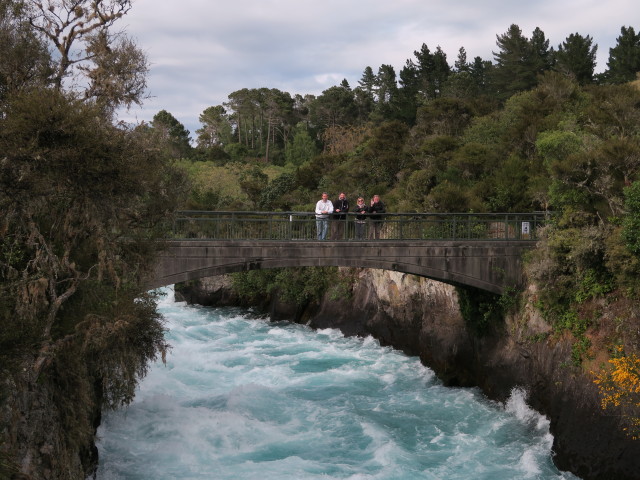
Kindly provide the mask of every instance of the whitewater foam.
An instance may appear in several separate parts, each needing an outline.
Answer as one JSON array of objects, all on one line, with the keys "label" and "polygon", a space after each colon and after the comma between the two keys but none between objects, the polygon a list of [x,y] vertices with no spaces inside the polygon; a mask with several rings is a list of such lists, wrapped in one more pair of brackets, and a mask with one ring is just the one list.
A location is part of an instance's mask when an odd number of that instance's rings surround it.
[{"label": "whitewater foam", "polygon": [[515,390],[504,406],[487,400],[476,389],[446,389],[419,360],[381,346],[375,339],[345,337],[338,330],[326,329],[316,332],[304,326],[256,319],[238,309],[209,309],[172,302],[170,292],[159,304],[167,320],[169,342],[173,345],[166,365],[156,364],[141,384],[135,402],[125,410],[106,415],[99,431],[100,466],[98,480],[171,479],[351,479],[355,480],[456,479],[576,479],[557,470],[551,460],[551,437],[546,419],[527,406],[525,391]]}]

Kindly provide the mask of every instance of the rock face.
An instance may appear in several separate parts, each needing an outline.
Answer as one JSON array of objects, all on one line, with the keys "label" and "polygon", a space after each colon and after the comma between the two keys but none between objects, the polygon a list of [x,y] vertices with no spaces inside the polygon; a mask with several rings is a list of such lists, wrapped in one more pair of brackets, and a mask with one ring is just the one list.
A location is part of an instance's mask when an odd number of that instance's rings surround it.
[{"label": "rock face", "polygon": [[[482,336],[471,333],[461,315],[456,290],[451,286],[415,276],[379,270],[361,270],[359,281],[351,297],[339,300],[323,299],[320,303],[302,310],[274,302],[270,305],[271,319],[288,319],[308,324],[314,328],[338,328],[347,335],[372,335],[382,343],[420,357],[424,364],[432,368],[445,384],[452,386],[478,386],[489,398],[504,401],[516,386],[527,390],[529,404],[549,418],[554,441],[554,460],[559,469],[569,471],[586,480],[636,480],[640,478],[640,442],[632,440],[622,432],[615,415],[606,415],[601,409],[597,390],[588,374],[581,368],[571,366],[571,340],[544,335],[552,329],[537,313],[529,300],[518,313]],[[533,296],[536,292],[530,291],[525,296]]]},{"label": "rock face", "polygon": [[[3,403],[0,412],[0,435],[10,441],[5,444],[0,444],[0,479],[23,480],[68,480],[83,479],[95,472],[98,460],[98,452],[94,442],[96,430],[100,423],[101,415],[98,398],[86,399],[82,404],[85,408],[81,410],[77,408],[78,403],[71,401],[64,408],[74,409],[61,413],[61,406],[53,403],[54,391],[57,387],[47,378],[40,379],[36,389],[26,373],[8,376],[2,380],[0,387]],[[70,435],[71,422],[83,426],[79,429],[74,429],[75,435]],[[23,459],[20,465],[10,463],[11,458]],[[93,392],[99,394],[100,388]]]},{"label": "rock face", "polygon": [[205,306],[223,306],[236,305],[240,303],[239,298],[230,289],[231,282],[229,275],[222,275],[220,276],[204,278],[195,282],[189,282],[177,285],[175,288],[176,300],[185,301],[189,303]]}]

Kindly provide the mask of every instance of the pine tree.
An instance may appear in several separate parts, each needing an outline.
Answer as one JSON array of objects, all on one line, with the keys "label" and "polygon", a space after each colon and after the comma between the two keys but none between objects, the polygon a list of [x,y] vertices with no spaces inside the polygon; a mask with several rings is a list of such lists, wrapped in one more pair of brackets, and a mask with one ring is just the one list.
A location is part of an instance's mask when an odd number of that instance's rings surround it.
[{"label": "pine tree", "polygon": [[580,85],[589,84],[593,82],[596,59],[597,45],[592,45],[593,39],[589,36],[584,37],[576,33],[568,36],[563,43],[559,45],[555,55],[556,63],[555,68],[559,71],[573,76]]},{"label": "pine tree", "polygon": [[496,65],[491,79],[497,95],[500,99],[506,99],[517,92],[531,89],[537,84],[536,75],[545,68],[545,43],[544,36],[538,28],[534,33],[535,39],[533,44],[523,35],[519,26],[512,24],[507,32],[502,35],[497,35],[498,52],[493,52]]},{"label": "pine tree", "polygon": [[608,69],[604,76],[605,80],[610,83],[622,83],[635,80],[637,72],[640,72],[640,33],[636,34],[633,27],[622,27],[621,28],[621,34],[617,39],[617,45],[609,50],[609,59],[607,63]]}]

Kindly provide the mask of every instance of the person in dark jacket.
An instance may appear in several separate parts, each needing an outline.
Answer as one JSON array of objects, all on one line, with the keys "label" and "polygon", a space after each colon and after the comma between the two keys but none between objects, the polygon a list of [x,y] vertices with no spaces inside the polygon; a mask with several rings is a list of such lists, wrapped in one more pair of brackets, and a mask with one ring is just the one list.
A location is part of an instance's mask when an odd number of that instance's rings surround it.
[{"label": "person in dark jacket", "polygon": [[349,203],[344,192],[341,192],[338,199],[333,204],[334,208],[333,213],[331,240],[341,240],[344,235],[344,230],[347,219],[347,214],[349,211]]},{"label": "person in dark jacket", "polygon": [[370,217],[371,221],[370,238],[379,240],[383,222],[381,213],[385,213],[385,205],[381,200],[379,195],[374,195],[371,200],[371,204],[369,208]]},{"label": "person in dark jacket", "polygon": [[369,206],[366,205],[363,197],[358,197],[357,204],[354,210],[355,214],[355,236],[356,240],[364,240],[366,237],[365,233],[366,229],[366,223],[367,215],[369,212]]}]

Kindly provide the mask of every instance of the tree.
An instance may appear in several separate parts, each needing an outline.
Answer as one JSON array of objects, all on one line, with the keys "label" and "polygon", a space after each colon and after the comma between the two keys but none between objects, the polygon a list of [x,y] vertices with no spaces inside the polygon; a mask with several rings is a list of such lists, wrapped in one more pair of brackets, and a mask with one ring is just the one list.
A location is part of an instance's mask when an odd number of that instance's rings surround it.
[{"label": "tree", "polygon": [[361,78],[358,83],[361,88],[366,94],[371,95],[372,99],[375,90],[376,78],[371,67],[367,66],[364,71]]},{"label": "tree", "polygon": [[317,146],[309,134],[307,128],[299,127],[296,132],[291,143],[286,148],[285,153],[286,163],[293,165],[298,166],[313,158],[318,152]]},{"label": "tree", "polygon": [[[132,401],[138,380],[145,374],[149,362],[166,352],[162,321],[156,310],[154,296],[146,293],[145,281],[152,272],[162,225],[181,201],[184,190],[179,174],[164,162],[137,131],[113,127],[97,105],[87,105],[55,89],[35,89],[10,96],[0,124],[0,209],[3,213],[0,228],[0,376],[20,386],[20,391],[2,393],[2,410],[17,409],[23,421],[6,423],[0,419],[0,442],[22,472],[32,478],[45,478],[40,465],[53,465],[55,478],[83,478],[87,472],[73,472],[82,451],[91,451],[95,414],[102,407],[114,408]],[[51,418],[43,423],[43,410],[58,422],[61,428],[50,430]],[[43,441],[53,446],[49,452],[39,448]]]},{"label": "tree", "polygon": [[[167,351],[162,320],[156,309],[155,295],[147,292],[148,276],[152,274],[162,237],[173,211],[183,203],[186,186],[183,176],[160,157],[144,128],[114,127],[111,114],[116,107],[139,97],[129,80],[144,72],[137,63],[110,56],[102,47],[117,47],[108,31],[114,21],[128,11],[128,3],[93,0],[27,2],[0,0],[0,212],[0,379],[0,410],[6,413],[0,416],[0,477],[16,475],[31,478],[85,478],[92,468],[95,424],[102,408],[114,408],[132,401],[137,383],[147,370],[149,362]],[[49,55],[47,41],[60,48]],[[115,90],[108,86],[112,81],[122,82]]]},{"label": "tree", "polygon": [[24,9],[10,1],[0,1],[0,52],[3,52],[0,56],[0,113],[3,100],[12,92],[22,89],[37,86],[46,86],[54,73],[52,59],[48,51],[46,43],[32,30],[25,15]]},{"label": "tree", "polygon": [[383,123],[371,132],[371,139],[367,142],[362,154],[369,171],[370,178],[374,183],[392,185],[394,182],[395,176],[404,166],[406,157],[402,151],[402,146],[408,133],[408,127],[403,123],[396,120]]},{"label": "tree", "polygon": [[269,182],[268,176],[260,170],[257,166],[254,166],[241,172],[239,184],[242,190],[253,204],[253,208],[259,207],[261,195],[267,186]]},{"label": "tree", "polygon": [[378,105],[389,104],[397,92],[396,74],[393,66],[384,64],[379,67],[375,84],[375,90],[377,97]]},{"label": "tree", "polygon": [[293,120],[293,106],[294,102],[289,93],[274,89],[264,89],[264,104],[263,108],[267,123],[266,136],[265,161],[270,161],[270,146],[278,146],[284,149],[287,142]]},{"label": "tree", "polygon": [[622,26],[620,35],[617,39],[616,45],[609,50],[609,58],[607,63],[608,69],[604,76],[605,80],[610,83],[623,83],[635,80],[637,72],[640,72],[640,33],[636,34],[633,27],[626,27]]},{"label": "tree", "polygon": [[430,93],[433,98],[440,96],[443,85],[451,73],[451,69],[447,61],[446,53],[442,50],[440,46],[437,47],[433,57],[433,71],[429,77]]},{"label": "tree", "polygon": [[447,62],[446,55],[439,45],[433,54],[426,44],[422,44],[421,49],[414,52],[415,62],[408,59],[402,79],[404,88],[414,91],[418,97],[422,102],[436,98],[440,95],[443,84],[451,73],[451,69]]},{"label": "tree", "polygon": [[624,196],[625,200],[624,204],[626,212],[623,218],[623,225],[622,236],[629,251],[635,255],[640,257],[640,182],[636,181],[624,189]]},{"label": "tree", "polygon": [[384,64],[379,67],[376,78],[375,91],[377,102],[374,112],[380,117],[379,120],[382,120],[392,118],[392,114],[398,94],[398,89],[395,70],[393,66]]},{"label": "tree", "polygon": [[[274,89],[261,88],[257,89],[245,89],[230,93],[229,101],[224,103],[231,113],[228,117],[240,143],[250,150],[257,154],[262,155],[268,160],[270,156],[270,148],[276,146],[283,150],[289,135],[301,112],[293,110],[297,103],[289,93]],[[302,100],[305,105],[301,108],[311,108],[309,97],[305,99],[299,97],[298,104]]]},{"label": "tree", "polygon": [[53,83],[60,90],[66,78],[71,77],[68,83],[69,88],[77,91],[85,99],[95,100],[102,108],[111,112],[119,106],[129,107],[133,104],[141,104],[146,86],[146,76],[148,69],[146,56],[123,32],[112,32],[113,25],[131,9],[131,0],[45,0],[28,3],[26,14],[31,27],[48,40],[56,51]]},{"label": "tree", "polygon": [[456,72],[467,72],[471,69],[467,61],[467,54],[465,48],[462,46],[459,50],[457,58],[454,64],[454,68]]},{"label": "tree", "polygon": [[555,55],[556,63],[555,68],[562,73],[572,75],[580,85],[589,84],[593,82],[594,72],[596,64],[597,45],[592,45],[592,38],[589,36],[584,37],[576,33],[568,36],[563,43],[559,45]]},{"label": "tree", "polygon": [[539,29],[535,29],[532,43],[524,36],[517,25],[512,24],[506,33],[497,36],[498,52],[493,52],[496,64],[492,74],[492,82],[497,94],[501,99],[505,99],[517,92],[531,89],[536,83],[536,75],[548,68],[548,53],[546,49],[549,43],[544,39],[544,35]]},{"label": "tree", "polygon": [[166,146],[165,149],[168,155],[174,158],[186,157],[191,151],[189,132],[173,115],[165,110],[160,110],[153,118],[151,125],[157,138]]},{"label": "tree", "polygon": [[199,120],[203,127],[195,131],[198,134],[197,141],[198,146],[204,148],[210,148],[214,146],[219,146],[231,143],[231,126],[225,109],[222,105],[208,107],[200,114]]},{"label": "tree", "polygon": [[357,109],[354,100],[354,96],[352,91],[342,86],[335,86],[325,90],[311,103],[309,115],[312,125],[322,130],[331,127],[349,125],[353,123],[357,117]]},{"label": "tree", "polygon": [[532,67],[536,75],[542,74],[546,71],[550,70],[553,65],[554,55],[553,47],[550,49],[549,44],[549,40],[547,40],[543,31],[537,26],[532,33],[531,39],[529,41],[531,52],[531,61]]}]

